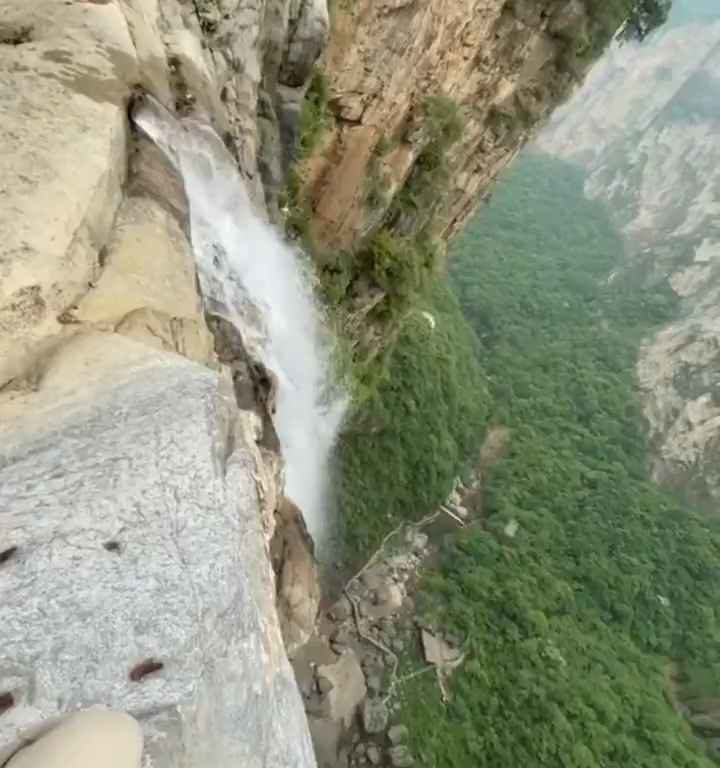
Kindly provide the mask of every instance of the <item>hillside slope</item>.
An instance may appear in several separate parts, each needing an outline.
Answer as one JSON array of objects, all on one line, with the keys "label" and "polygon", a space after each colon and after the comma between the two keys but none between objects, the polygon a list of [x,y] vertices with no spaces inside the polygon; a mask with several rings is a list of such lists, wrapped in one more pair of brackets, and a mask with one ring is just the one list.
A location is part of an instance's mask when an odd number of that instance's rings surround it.
[{"label": "hillside slope", "polygon": [[624,235],[626,257],[615,278],[621,283],[631,272],[636,280],[653,283],[667,281],[681,301],[678,316],[644,344],[638,368],[655,453],[654,476],[716,510],[720,501],[720,407],[718,403],[720,360],[717,338],[720,327],[720,239],[717,198],[720,183],[720,21],[703,6],[708,18],[704,24],[684,23],[690,13],[680,5],[674,25],[639,51],[616,50],[598,66],[574,100],[555,117],[538,142],[544,150],[579,163],[588,171],[585,194],[606,201]]}]

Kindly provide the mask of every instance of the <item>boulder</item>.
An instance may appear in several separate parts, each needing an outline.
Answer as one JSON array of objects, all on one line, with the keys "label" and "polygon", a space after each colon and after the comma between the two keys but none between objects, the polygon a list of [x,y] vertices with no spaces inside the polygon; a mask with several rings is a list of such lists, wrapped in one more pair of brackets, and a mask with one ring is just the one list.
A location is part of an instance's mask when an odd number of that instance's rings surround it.
[{"label": "boulder", "polygon": [[366,695],[365,677],[353,651],[347,649],[334,664],[321,665],[317,669],[317,675],[326,679],[333,686],[323,701],[323,713],[325,718],[343,722],[345,726],[349,726],[358,707]]},{"label": "boulder", "polygon": [[364,572],[360,578],[360,580],[364,586],[369,591],[376,590],[383,587],[387,580],[387,569],[382,565],[378,565]]},{"label": "boulder", "polygon": [[372,620],[376,620],[392,616],[396,613],[402,605],[404,597],[404,592],[402,588],[399,584],[386,582],[379,585],[373,592],[373,601],[363,600],[359,603],[359,612],[361,616]]},{"label": "boulder", "polygon": [[352,607],[347,597],[343,595],[337,601],[331,608],[329,612],[330,616],[337,621],[343,621],[352,615]]},{"label": "boulder", "polygon": [[22,749],[10,759],[7,768],[140,768],[143,740],[142,731],[136,720],[124,713],[100,709],[89,709],[71,715],[32,744]]},{"label": "boulder", "polygon": [[452,507],[455,506],[460,506],[462,503],[462,499],[458,490],[454,489],[449,495],[447,499],[447,504]]},{"label": "boulder", "polygon": [[320,601],[320,587],[318,570],[314,555],[313,541],[307,532],[301,510],[285,497],[280,504],[276,517],[277,521],[271,549],[277,580],[277,602],[283,636],[288,654],[291,658],[302,645],[306,643],[313,634]]},{"label": "boulder", "polygon": [[366,756],[370,764],[376,766],[380,764],[382,757],[380,749],[374,744],[369,744],[366,750]]},{"label": "boulder", "polygon": [[466,520],[469,516],[469,512],[468,512],[467,508],[461,505],[452,505],[450,508],[452,512],[456,515],[462,520]]}]

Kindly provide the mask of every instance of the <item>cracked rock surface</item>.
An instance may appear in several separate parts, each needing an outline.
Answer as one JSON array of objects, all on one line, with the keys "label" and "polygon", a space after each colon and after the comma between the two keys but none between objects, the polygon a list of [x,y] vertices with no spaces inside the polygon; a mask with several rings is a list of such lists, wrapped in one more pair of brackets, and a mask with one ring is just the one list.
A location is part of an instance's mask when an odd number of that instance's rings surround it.
[{"label": "cracked rock surface", "polygon": [[[19,747],[27,730],[79,708],[99,703],[135,715],[145,731],[144,765],[159,768],[181,765],[313,766],[314,759],[301,702],[285,653],[274,606],[274,589],[256,484],[259,454],[243,412],[237,411],[221,376],[207,368],[120,336],[98,334],[76,339],[40,389],[0,406],[0,499],[3,545],[18,548],[0,567],[0,691],[11,691],[15,705],[0,716],[0,759]],[[102,351],[113,348],[112,365],[102,366]],[[52,387],[58,377],[67,387]]]}]

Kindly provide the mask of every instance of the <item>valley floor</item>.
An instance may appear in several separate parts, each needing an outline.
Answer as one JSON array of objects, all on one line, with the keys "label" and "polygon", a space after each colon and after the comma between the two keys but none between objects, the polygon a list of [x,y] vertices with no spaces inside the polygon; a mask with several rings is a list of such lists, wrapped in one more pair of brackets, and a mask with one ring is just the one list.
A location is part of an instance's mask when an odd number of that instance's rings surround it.
[{"label": "valley floor", "polygon": [[419,320],[405,328],[390,363],[390,376],[345,435],[340,457],[344,476],[341,497],[351,551],[369,551],[397,521],[418,519],[443,499],[457,471],[477,465],[484,430],[501,427],[511,439],[497,466],[482,478],[482,524],[446,537],[438,565],[424,575],[417,602],[420,619],[460,639],[464,661],[451,677],[446,698],[432,676],[414,675],[399,690],[402,720],[409,728],[411,750],[423,768],[523,765],[580,768],[599,766],[707,766],[714,742],[720,724],[694,699],[683,704],[684,719],[677,712],[667,683],[669,661],[674,659],[679,690],[701,669],[705,689],[713,692],[720,659],[716,639],[720,634],[720,534],[713,523],[684,508],[648,480],[646,443],[634,372],[639,341],[675,310],[668,286],[643,287],[629,275],[608,285],[607,276],[622,259],[622,244],[602,207],[583,198],[583,177],[575,167],[529,152],[519,161],[450,255],[450,283],[461,307],[441,283],[417,304],[436,318],[435,331]]}]

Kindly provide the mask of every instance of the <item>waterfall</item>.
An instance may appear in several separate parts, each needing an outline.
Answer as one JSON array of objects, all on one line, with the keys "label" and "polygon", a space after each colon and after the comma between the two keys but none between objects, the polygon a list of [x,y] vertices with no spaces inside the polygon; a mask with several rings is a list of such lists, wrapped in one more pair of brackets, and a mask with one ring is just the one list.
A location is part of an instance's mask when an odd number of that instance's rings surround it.
[{"label": "waterfall", "polygon": [[201,290],[216,312],[237,326],[248,350],[279,378],[274,422],[286,464],[286,494],[302,509],[309,531],[320,545],[328,530],[327,510],[329,457],[345,410],[345,399],[332,384],[328,342],[323,330],[322,320],[303,264],[302,255],[256,214],[234,160],[212,127],[196,119],[178,119],[148,96],[132,111],[135,124],[164,151],[183,179],[189,206],[191,239]]}]

